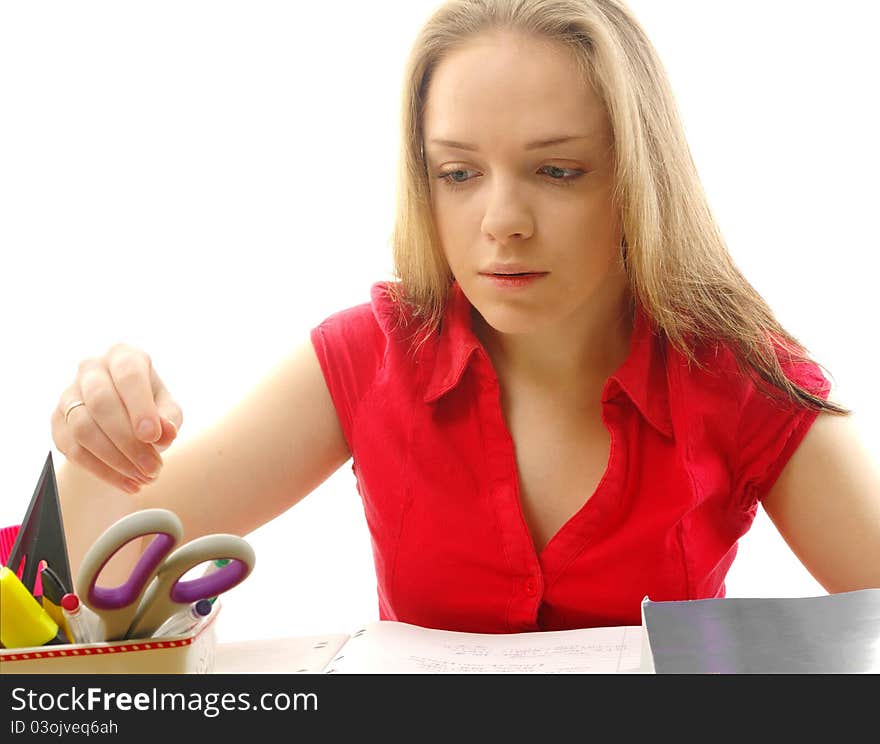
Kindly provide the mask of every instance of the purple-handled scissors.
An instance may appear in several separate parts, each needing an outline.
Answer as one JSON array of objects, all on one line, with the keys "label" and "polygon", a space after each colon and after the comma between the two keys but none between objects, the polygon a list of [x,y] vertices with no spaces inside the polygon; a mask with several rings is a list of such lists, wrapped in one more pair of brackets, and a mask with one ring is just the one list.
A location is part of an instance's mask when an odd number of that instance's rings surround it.
[{"label": "purple-handled scissors", "polygon": [[[109,527],[95,542],[84,557],[77,576],[76,589],[81,601],[98,615],[104,625],[104,640],[114,640],[149,637],[169,618],[199,600],[215,597],[241,583],[253,570],[255,557],[252,547],[241,537],[230,534],[205,535],[176,548],[183,535],[183,527],[177,515],[167,509],[145,509],[125,516]],[[125,583],[115,587],[99,587],[96,582],[107,562],[126,544],[142,536],[156,535],[143,553]],[[185,581],[181,580],[186,573],[200,564],[228,558],[228,563],[222,567],[198,578]]]}]

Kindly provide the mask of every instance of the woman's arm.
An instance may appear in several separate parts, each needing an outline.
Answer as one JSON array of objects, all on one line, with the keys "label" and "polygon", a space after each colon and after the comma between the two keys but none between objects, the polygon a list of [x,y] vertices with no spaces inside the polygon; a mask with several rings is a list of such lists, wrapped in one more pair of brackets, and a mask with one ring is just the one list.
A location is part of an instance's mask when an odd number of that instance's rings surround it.
[{"label": "woman's arm", "polygon": [[[66,527],[74,528],[68,542],[72,572],[76,571],[83,554],[91,543],[111,522],[136,509],[160,507],[175,511],[183,523],[185,541],[207,533],[222,532],[245,535],[297,503],[347,461],[351,456],[311,341],[306,341],[266,376],[262,382],[213,426],[163,452],[164,464],[155,483],[142,487],[137,495],[122,494],[71,462],[65,462],[58,479]],[[130,550],[129,555],[108,573],[124,575],[138,553]]]},{"label": "woman's arm", "polygon": [[228,532],[245,535],[296,504],[351,457],[316,355],[308,340],[288,357],[214,426],[167,454],[161,476],[154,485],[146,486],[141,490],[141,506],[145,508],[163,506],[176,512],[185,526],[185,539],[213,532]]},{"label": "woman's arm", "polygon": [[810,574],[830,593],[835,593],[880,586],[880,471],[860,440],[859,434],[850,417],[820,413],[767,495],[762,500],[763,507],[783,538]]}]

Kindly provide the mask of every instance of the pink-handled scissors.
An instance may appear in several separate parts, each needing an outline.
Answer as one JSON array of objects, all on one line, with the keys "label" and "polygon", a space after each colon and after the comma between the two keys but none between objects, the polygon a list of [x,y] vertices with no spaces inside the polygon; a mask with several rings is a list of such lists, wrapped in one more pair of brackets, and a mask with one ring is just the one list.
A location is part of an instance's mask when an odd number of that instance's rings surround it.
[{"label": "pink-handled scissors", "polygon": [[[75,583],[77,593],[82,601],[100,617],[104,627],[104,640],[114,640],[149,637],[169,618],[201,599],[215,597],[241,583],[253,571],[255,556],[252,547],[241,537],[230,534],[215,534],[203,536],[177,547],[182,537],[183,527],[177,515],[167,509],[145,509],[125,516],[109,527],[93,544],[83,559]],[[96,582],[102,570],[115,553],[132,540],[151,534],[155,536],[143,553],[125,583],[115,587],[100,587]],[[181,577],[200,564],[228,558],[228,564],[199,578],[183,581]]]}]

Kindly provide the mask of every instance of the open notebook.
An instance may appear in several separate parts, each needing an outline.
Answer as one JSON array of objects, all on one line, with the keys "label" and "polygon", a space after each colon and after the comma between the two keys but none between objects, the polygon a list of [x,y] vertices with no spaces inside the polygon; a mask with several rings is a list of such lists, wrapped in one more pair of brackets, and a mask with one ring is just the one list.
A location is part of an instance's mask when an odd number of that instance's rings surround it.
[{"label": "open notebook", "polygon": [[219,672],[350,673],[394,673],[417,674],[457,673],[517,674],[530,673],[637,673],[641,670],[642,626],[624,626],[510,634],[487,634],[437,630],[394,621],[373,621],[351,634],[332,634],[319,637],[279,640],[269,645],[249,642],[227,646],[217,663]]},{"label": "open notebook", "polygon": [[655,602],[646,597],[642,601],[642,625],[509,634],[484,634],[436,630],[394,621],[372,621],[353,633],[228,644],[218,648],[216,671],[232,673],[649,673],[880,673],[880,587],[838,594],[788,598],[730,598]]}]

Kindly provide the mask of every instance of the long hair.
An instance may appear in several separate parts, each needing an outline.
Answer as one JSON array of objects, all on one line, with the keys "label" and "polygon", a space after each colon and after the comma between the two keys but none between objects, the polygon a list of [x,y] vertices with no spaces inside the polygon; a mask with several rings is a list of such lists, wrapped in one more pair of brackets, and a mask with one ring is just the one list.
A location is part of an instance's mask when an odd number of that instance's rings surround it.
[{"label": "long hair", "polygon": [[663,65],[636,18],[620,0],[449,0],[436,9],[418,33],[406,63],[403,82],[397,204],[392,243],[395,282],[389,287],[392,296],[415,323],[413,349],[421,345],[438,329],[453,278],[434,226],[423,146],[423,111],[433,71],[446,56],[479,35],[501,29],[559,42],[569,49],[582,71],[585,83],[593,86],[605,106],[613,132],[615,164],[615,202],[620,208],[625,241],[625,266],[633,298],[641,304],[653,327],[692,363],[703,368],[697,349],[727,345],[743,373],[748,374],[765,394],[817,410],[847,415],[850,411],[799,386],[786,376],[780,362],[809,361],[805,347],[781,326],[768,305],[737,268],[711,212],[684,134],[677,108]]}]

